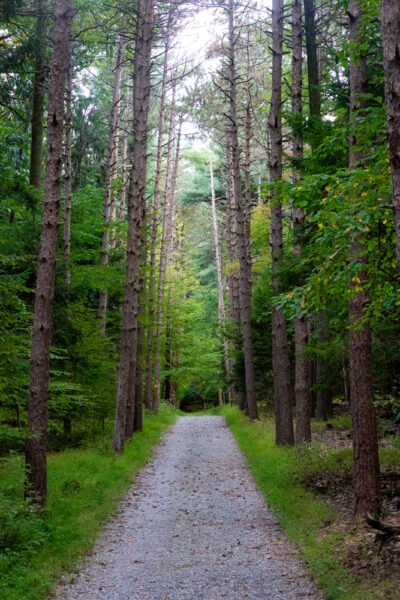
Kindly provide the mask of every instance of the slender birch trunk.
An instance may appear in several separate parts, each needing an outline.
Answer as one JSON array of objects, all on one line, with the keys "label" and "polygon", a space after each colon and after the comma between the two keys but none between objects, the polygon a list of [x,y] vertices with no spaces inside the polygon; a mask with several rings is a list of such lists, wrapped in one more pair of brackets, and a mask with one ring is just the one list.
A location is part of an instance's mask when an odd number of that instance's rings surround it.
[{"label": "slender birch trunk", "polygon": [[[272,353],[273,387],[275,414],[276,440],[277,445],[292,445],[294,441],[291,400],[290,367],[285,317],[282,311],[272,306]],[[272,43],[273,47],[272,70],[272,84],[271,107],[269,118],[269,125],[271,149],[269,168],[271,183],[282,177],[282,135],[281,112],[282,94],[281,90],[282,68],[283,12],[283,0],[273,0],[272,11]],[[272,192],[271,223],[272,288],[275,294],[279,292],[278,276],[280,268],[283,244],[282,231],[282,206],[274,188]]]},{"label": "slender birch trunk", "polygon": [[237,78],[235,48],[234,13],[234,5],[233,0],[229,0],[229,103],[230,129],[229,133],[231,142],[233,185],[233,191],[235,206],[239,251],[239,263],[240,269],[239,278],[240,309],[243,337],[243,344],[245,368],[246,412],[251,419],[258,419],[258,412],[255,389],[255,381],[251,331],[251,314],[252,310],[251,287],[251,264],[249,270],[245,220],[245,206],[241,189],[240,172],[240,152],[238,140],[237,93]]},{"label": "slender birch trunk", "polygon": [[[153,219],[150,244],[150,265],[148,299],[148,311],[147,346],[145,382],[145,406],[148,411],[152,408],[152,386],[153,374],[155,319],[156,267],[157,239],[160,222],[159,208],[160,192],[163,151],[163,138],[165,131],[165,118],[168,65],[168,58],[170,43],[170,34],[168,29],[166,36],[165,47],[165,53],[161,88],[160,111],[158,129],[158,141],[156,167],[154,189],[153,210],[152,219]],[[170,9],[170,19],[172,14]]]},{"label": "slender birch trunk", "polygon": [[[295,388],[296,410],[296,444],[311,440],[311,425],[310,421],[312,400],[311,389],[311,362],[307,360],[306,351],[308,340],[308,324],[306,314],[296,318],[294,322],[295,342]],[[302,113],[302,34],[303,30],[302,19],[302,7],[301,0],[292,0],[292,113],[294,117],[301,117]],[[294,245],[294,255],[300,259],[302,253],[303,231],[305,220],[305,214],[302,208],[294,206],[293,213]],[[303,137],[294,131],[293,136],[293,159],[301,161],[303,157]],[[294,184],[298,182],[300,175],[294,166],[292,179]]]},{"label": "slender birch trunk", "polygon": [[64,212],[64,256],[65,274],[64,283],[69,286],[71,279],[70,264],[71,242],[71,222],[72,200],[72,161],[71,157],[72,149],[72,78],[73,73],[72,66],[70,63],[67,74],[66,101],[65,137],[65,189]]},{"label": "slender birch trunk", "polygon": [[151,82],[151,54],[153,38],[154,0],[139,0],[137,10],[137,19],[135,37],[135,49],[133,83],[133,116],[134,138],[132,154],[132,166],[128,199],[128,217],[127,260],[123,310],[122,335],[113,445],[114,452],[122,453],[124,445],[126,410],[129,395],[133,392],[135,383],[138,323],[138,297],[140,289],[140,261],[142,241],[143,214],[146,200],[147,162],[147,130]]},{"label": "slender birch trunk", "polygon": [[381,0],[381,21],[383,41],[385,84],[386,116],[389,145],[389,153],[392,178],[392,200],[396,238],[396,255],[400,266],[400,51],[399,47],[400,25],[400,4],[398,0]]},{"label": "slender birch trunk", "polygon": [[258,175],[257,196],[257,201],[259,207],[263,204],[262,191],[262,179],[261,162],[259,158],[257,162]]},{"label": "slender birch trunk", "polygon": [[45,506],[47,491],[46,449],[47,425],[47,408],[54,291],[61,191],[63,144],[64,96],[67,71],[71,58],[71,47],[73,12],[73,0],[55,0],[54,9],[53,47],[51,62],[47,128],[46,162],[41,239],[39,252],[32,340],[30,380],[28,411],[28,424],[29,436],[26,441],[25,454],[27,473],[27,483],[25,495],[41,506]]},{"label": "slender birch trunk", "polygon": [[[349,348],[350,370],[350,391],[353,432],[353,464],[355,495],[355,517],[361,517],[370,512],[379,512],[381,505],[380,475],[376,421],[372,372],[372,352],[371,331],[368,321],[361,326],[369,302],[368,287],[368,275],[366,267],[357,273],[360,283],[356,282],[354,277],[349,283],[350,298],[349,303]],[[366,54],[357,50],[366,39],[362,23],[363,12],[361,0],[350,0],[349,9],[350,41],[354,46],[356,55],[350,58],[350,119],[354,129],[350,137],[350,149],[349,168],[353,169],[361,166],[365,156],[364,151],[359,149],[356,114],[366,108],[365,94],[368,88]],[[351,259],[358,263],[365,263],[364,248],[358,234],[354,232],[351,236]]]},{"label": "slender birch trunk", "polygon": [[[114,84],[112,105],[110,118],[108,148],[105,184],[104,211],[104,228],[102,242],[101,265],[103,267],[107,266],[109,261],[109,253],[112,246],[112,235],[110,229],[111,223],[115,220],[116,202],[115,194],[113,190],[113,183],[117,175],[118,142],[119,132],[118,126],[120,107],[120,94],[123,50],[124,42],[122,33],[120,32],[114,76]],[[100,292],[98,315],[101,335],[105,336],[108,295],[108,291],[105,289]]]}]

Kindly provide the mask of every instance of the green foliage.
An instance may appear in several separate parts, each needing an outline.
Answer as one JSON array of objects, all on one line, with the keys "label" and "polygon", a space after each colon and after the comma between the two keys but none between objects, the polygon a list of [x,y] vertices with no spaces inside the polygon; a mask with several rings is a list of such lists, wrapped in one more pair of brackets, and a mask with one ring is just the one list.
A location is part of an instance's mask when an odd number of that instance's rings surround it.
[{"label": "green foliage", "polygon": [[[70,445],[77,445],[101,427],[105,419],[113,414],[118,360],[115,344],[119,340],[120,313],[112,307],[119,308],[124,270],[122,256],[123,250],[119,248],[112,252],[109,269],[99,268],[102,230],[102,214],[103,190],[89,185],[73,195],[72,224],[71,285],[66,288],[63,282],[65,272],[61,253],[58,261],[55,300],[49,398],[49,449],[57,449]],[[31,325],[33,316],[33,290],[35,283],[35,255],[39,230],[36,224],[39,220],[37,208],[38,193],[27,186],[25,195],[19,188],[9,187],[6,178],[0,188],[0,216],[2,231],[0,244],[0,454],[15,449],[22,450],[26,433]],[[99,338],[97,314],[99,292],[107,282],[110,299],[110,337]]]},{"label": "green foliage", "polygon": [[309,484],[319,478],[327,477],[327,482],[328,490],[324,488],[324,492],[329,491],[329,484],[332,482],[341,485],[352,480],[352,449],[349,447],[331,450],[327,450],[320,444],[314,443],[311,445],[299,448],[296,457],[296,476],[301,484]]}]

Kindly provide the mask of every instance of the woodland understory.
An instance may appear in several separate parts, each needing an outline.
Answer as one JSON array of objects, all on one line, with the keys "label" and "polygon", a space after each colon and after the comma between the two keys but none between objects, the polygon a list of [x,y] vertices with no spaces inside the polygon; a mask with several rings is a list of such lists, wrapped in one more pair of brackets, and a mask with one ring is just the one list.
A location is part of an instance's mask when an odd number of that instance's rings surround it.
[{"label": "woodland understory", "polygon": [[[396,598],[394,580],[400,570],[400,9],[399,0],[201,0],[122,0],[115,2],[68,0],[3,0],[0,15],[0,475],[0,571],[46,543],[46,511],[49,505],[47,459],[92,449],[123,460],[124,451],[143,444],[143,464],[148,447],[180,411],[239,410],[244,416],[239,425],[261,435],[265,422],[272,426],[274,444],[301,487],[340,512],[340,519],[320,525],[336,532],[343,545],[340,557],[333,546],[324,550],[358,580],[367,579],[374,598]],[[61,484],[68,493],[81,484],[72,477]],[[328,597],[346,598],[339,588]]]}]

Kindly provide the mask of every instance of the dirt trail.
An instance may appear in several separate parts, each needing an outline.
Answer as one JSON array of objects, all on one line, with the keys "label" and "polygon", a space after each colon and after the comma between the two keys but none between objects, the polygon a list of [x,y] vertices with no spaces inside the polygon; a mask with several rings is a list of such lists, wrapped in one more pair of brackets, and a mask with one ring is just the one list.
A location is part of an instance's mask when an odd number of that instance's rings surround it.
[{"label": "dirt trail", "polygon": [[322,595],[311,581],[296,555],[296,551],[286,538],[256,487],[245,460],[222,417],[181,417],[167,433],[155,451],[152,461],[145,468],[125,498],[117,514],[105,530],[87,563],[72,583],[70,575],[58,586],[56,598],[72,600],[208,600],[224,597],[228,600],[299,600],[303,599],[322,600]]}]

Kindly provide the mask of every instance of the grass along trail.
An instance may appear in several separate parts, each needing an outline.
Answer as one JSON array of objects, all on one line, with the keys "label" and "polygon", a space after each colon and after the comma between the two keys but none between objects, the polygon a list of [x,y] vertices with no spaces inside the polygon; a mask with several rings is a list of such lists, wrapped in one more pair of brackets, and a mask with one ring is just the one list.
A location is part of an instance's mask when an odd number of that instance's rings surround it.
[{"label": "grass along trail", "polygon": [[166,434],[157,448],[153,457],[125,498],[117,514],[100,538],[88,562],[76,577],[66,576],[57,589],[56,599],[157,600],[208,600],[225,597],[231,600],[299,600],[303,598],[322,600],[322,594],[313,583],[298,558],[297,552],[280,527],[256,486],[245,460],[222,416],[181,417]]},{"label": "grass along trail", "polygon": [[132,484],[133,479],[151,456],[152,449],[168,426],[175,422],[179,412],[162,403],[157,415],[145,415],[142,432],[136,433],[133,441],[128,443],[123,455],[117,456],[111,451],[111,432],[109,428],[85,447],[67,450],[52,454],[48,458],[49,486],[47,507],[43,515],[39,515],[23,501],[23,488],[24,478],[23,457],[6,458],[0,463],[0,600],[44,600],[63,572],[74,570],[76,562],[91,550],[101,528],[117,508],[120,501]]}]

